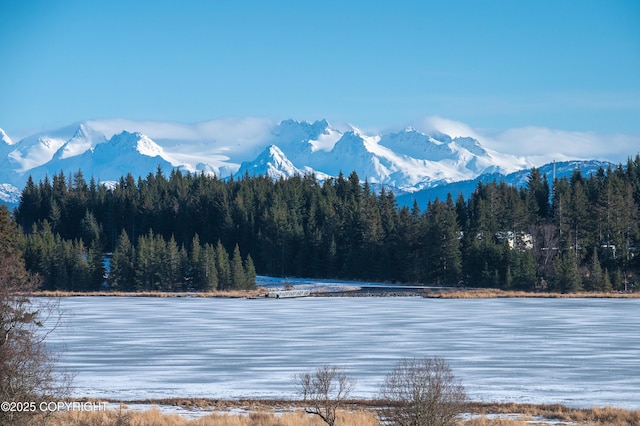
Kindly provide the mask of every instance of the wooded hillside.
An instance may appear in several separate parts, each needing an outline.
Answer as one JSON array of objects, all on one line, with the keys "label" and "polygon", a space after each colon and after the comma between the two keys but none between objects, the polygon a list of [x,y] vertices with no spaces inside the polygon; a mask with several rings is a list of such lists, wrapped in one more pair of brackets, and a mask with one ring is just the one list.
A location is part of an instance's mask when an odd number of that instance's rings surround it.
[{"label": "wooded hillside", "polygon": [[637,284],[640,265],[638,258],[640,187],[640,155],[626,164],[585,177],[577,169],[570,178],[549,182],[534,168],[525,187],[519,189],[502,183],[480,184],[467,200],[461,196],[432,201],[426,209],[398,207],[393,192],[374,193],[366,181],[363,185],[355,172],[319,183],[313,175],[276,180],[261,176],[227,180],[173,170],[167,178],[161,169],[145,178],[124,177],[110,190],[91,179],[88,184],[80,170],[69,178],[61,173],[37,183],[30,179],[23,192],[15,217],[28,235],[25,253],[26,266],[44,276],[47,289],[97,290],[103,281],[102,253],[113,253],[110,286],[126,290],[198,290],[252,287],[255,273],[278,276],[319,277],[528,290],[542,289],[562,292],[623,290]]}]

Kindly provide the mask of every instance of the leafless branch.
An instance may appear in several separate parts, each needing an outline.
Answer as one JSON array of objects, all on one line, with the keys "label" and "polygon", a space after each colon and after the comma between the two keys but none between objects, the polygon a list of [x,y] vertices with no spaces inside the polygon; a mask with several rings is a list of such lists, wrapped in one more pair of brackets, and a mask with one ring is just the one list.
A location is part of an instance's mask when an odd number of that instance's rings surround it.
[{"label": "leafless branch", "polygon": [[294,377],[300,393],[303,399],[308,405],[305,409],[307,413],[319,416],[324,422],[330,426],[334,426],[336,419],[336,412],[341,403],[348,398],[355,385],[355,380],[344,372],[342,368],[331,365],[325,365],[315,370],[313,373],[303,373],[299,374]]},{"label": "leafless branch", "polygon": [[441,358],[426,358],[421,360],[413,359],[403,359],[386,377],[380,391],[380,398],[388,402],[379,412],[380,419],[383,424],[403,426],[445,426],[454,425],[457,417],[464,409],[466,402],[466,394],[460,382],[456,380],[448,364]]}]

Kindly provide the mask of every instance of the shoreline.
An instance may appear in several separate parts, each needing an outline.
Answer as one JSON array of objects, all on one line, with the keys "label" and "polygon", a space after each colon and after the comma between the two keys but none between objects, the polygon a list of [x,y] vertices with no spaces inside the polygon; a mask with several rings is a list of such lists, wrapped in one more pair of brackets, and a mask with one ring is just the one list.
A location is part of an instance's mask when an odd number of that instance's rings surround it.
[{"label": "shoreline", "polygon": [[[440,299],[478,299],[501,298],[552,298],[611,299],[640,299],[640,292],[629,293],[617,292],[602,293],[596,292],[566,293],[507,291],[496,289],[463,288],[457,289],[419,289],[413,290],[404,285],[401,289],[395,289],[391,287],[380,289],[363,288],[358,290],[342,291],[320,291],[312,292],[308,297],[418,297]],[[264,299],[269,290],[262,288],[253,290],[218,291],[210,292],[123,292],[117,291],[111,292],[107,291],[85,292],[61,291],[43,291],[31,292],[27,295],[33,297],[149,297],[166,298],[171,297],[219,298],[236,299],[240,298],[251,299]]]},{"label": "shoreline", "polygon": [[[79,401],[92,403],[105,402],[112,406],[139,411],[158,409],[180,415],[188,417],[193,414],[199,417],[214,414],[249,415],[253,413],[262,413],[279,414],[301,410],[306,406],[301,399],[259,399],[252,398],[226,399],[204,398],[174,398],[131,400],[99,399],[84,398]],[[567,422],[571,424],[589,422],[588,424],[605,424],[621,419],[640,422],[640,410],[635,410],[609,406],[597,406],[589,408],[576,408],[560,404],[542,404],[503,402],[490,402],[468,401],[465,415],[471,417],[519,416],[523,419],[536,419],[541,423]],[[343,402],[338,409],[344,412],[366,412],[373,413],[385,405],[385,401],[374,399],[352,399]]]}]

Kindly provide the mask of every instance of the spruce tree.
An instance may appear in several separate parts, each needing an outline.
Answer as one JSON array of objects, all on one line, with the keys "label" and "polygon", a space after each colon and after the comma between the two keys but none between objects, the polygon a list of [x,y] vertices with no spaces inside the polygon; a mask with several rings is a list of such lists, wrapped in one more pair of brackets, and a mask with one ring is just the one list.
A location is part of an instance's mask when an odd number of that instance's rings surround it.
[{"label": "spruce tree", "polygon": [[182,264],[179,249],[173,234],[170,239],[166,244],[166,248],[164,256],[164,263],[163,261],[164,268],[163,291],[182,291],[182,279],[183,275]]},{"label": "spruce tree", "polygon": [[550,189],[546,175],[543,177],[539,169],[534,167],[532,169],[527,182],[527,205],[532,219],[535,223],[543,221],[548,217],[549,205]]},{"label": "spruce tree", "polygon": [[596,248],[594,248],[590,266],[589,271],[590,276],[588,282],[587,282],[589,287],[588,290],[595,291],[605,291],[605,283],[604,274],[601,267]]},{"label": "spruce tree", "polygon": [[556,259],[556,266],[555,289],[562,293],[575,293],[583,290],[582,278],[579,273],[575,259],[575,257],[571,254],[564,254]]},{"label": "spruce tree", "polygon": [[101,289],[104,282],[105,272],[103,253],[102,247],[99,240],[93,240],[88,251],[88,263],[89,281],[85,290],[92,291],[96,291]]},{"label": "spruce tree", "polygon": [[134,265],[134,251],[128,235],[123,228],[118,239],[115,251],[111,260],[111,265],[109,277],[109,283],[111,290],[118,291],[132,291],[134,288],[134,278],[135,274]]},{"label": "spruce tree", "polygon": [[216,266],[217,258],[216,252],[214,246],[210,244],[206,244],[204,248],[200,252],[200,261],[201,266],[204,270],[204,280],[202,289],[205,291],[215,291],[220,286],[218,281],[219,277],[218,271]]},{"label": "spruce tree", "polygon": [[100,239],[101,233],[100,226],[97,221],[95,217],[92,213],[87,210],[84,216],[80,222],[79,228],[79,236],[83,241],[86,246],[90,246],[92,242]]},{"label": "spruce tree", "polygon": [[244,263],[245,281],[245,289],[251,290],[256,288],[256,272],[254,263],[252,258],[249,253],[246,258]]},{"label": "spruce tree", "polygon": [[613,285],[611,280],[610,275],[607,269],[604,270],[603,287],[603,291],[608,292],[614,291],[613,290]]},{"label": "spruce tree", "polygon": [[218,288],[221,290],[229,290],[232,286],[230,264],[228,252],[225,249],[220,240],[218,240],[215,249],[216,261],[215,265],[217,273]]},{"label": "spruce tree", "polygon": [[514,285],[518,288],[525,291],[534,291],[537,281],[535,259],[532,250],[525,250],[518,253],[517,258],[518,258],[519,272],[514,281]]},{"label": "spruce tree", "polygon": [[207,258],[201,254],[202,249],[200,242],[199,236],[196,232],[191,242],[191,246],[188,265],[189,265],[188,270],[186,274],[188,282],[187,286],[189,290],[198,290],[206,288],[206,263],[203,261]]},{"label": "spruce tree", "polygon": [[231,287],[235,289],[245,289],[247,286],[245,272],[239,248],[239,247],[236,243],[234,250],[231,261],[230,265],[231,283]]}]

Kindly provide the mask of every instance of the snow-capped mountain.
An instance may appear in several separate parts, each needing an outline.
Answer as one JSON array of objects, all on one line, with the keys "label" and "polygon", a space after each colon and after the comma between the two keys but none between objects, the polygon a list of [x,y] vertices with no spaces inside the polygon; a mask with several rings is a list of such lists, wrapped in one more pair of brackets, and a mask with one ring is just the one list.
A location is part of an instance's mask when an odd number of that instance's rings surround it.
[{"label": "snow-capped mountain", "polygon": [[56,152],[65,142],[65,140],[53,137],[43,136],[26,138],[11,146],[13,148],[3,160],[3,169],[11,169],[16,173],[23,174],[34,168],[42,165],[50,161]]},{"label": "snow-capped mountain", "polygon": [[[427,135],[409,127],[402,132],[379,135],[368,135],[352,126],[344,132],[332,127],[324,120],[312,123],[287,120],[280,123],[272,133],[274,145],[280,148],[279,159],[270,162],[269,175],[288,176],[292,170],[291,165],[301,171],[313,171],[317,174],[336,176],[342,171],[347,174],[355,170],[362,179],[374,184],[384,184],[404,192],[411,192],[441,184],[473,178],[485,172],[507,173],[532,166],[523,158],[502,154],[484,148],[477,140],[470,138],[452,138],[443,134]],[[243,163],[240,173],[262,174],[266,171],[258,165],[265,164],[266,151],[251,162]]]},{"label": "snow-capped mountain", "polygon": [[242,176],[248,174],[251,176],[261,175],[268,176],[275,179],[282,177],[287,178],[297,175],[304,175],[303,171],[295,167],[291,161],[285,156],[281,149],[274,145],[269,145],[254,161],[248,162],[243,162],[239,170],[235,175]]},{"label": "snow-capped mountain", "polygon": [[86,152],[93,149],[96,145],[107,141],[105,135],[95,131],[84,124],[80,124],[74,135],[57,150],[52,159],[56,160],[60,160],[84,154]]},{"label": "snow-capped mountain", "polygon": [[252,175],[266,175],[275,178],[312,173],[321,180],[343,173],[347,175],[355,170],[360,178],[378,188],[383,185],[399,194],[411,193],[452,183],[472,180],[488,173],[507,174],[530,168],[532,164],[527,159],[490,150],[471,137],[453,137],[439,132],[425,133],[410,127],[400,131],[378,134],[370,134],[351,125],[333,126],[324,119],[313,122],[286,120],[276,123],[260,119],[240,119],[190,124],[138,122],[122,120],[85,121],[51,131],[32,135],[15,142],[0,129],[0,183],[22,188],[30,175],[37,181],[62,171],[69,176],[81,169],[86,180],[92,177],[99,182],[114,181],[128,173],[143,177],[156,171],[159,165],[167,173],[175,167],[189,172],[215,174],[221,177]]},{"label": "snow-capped mountain", "polygon": [[30,170],[29,173],[34,176],[34,180],[46,175],[51,176],[62,171],[69,176],[81,169],[86,180],[93,176],[98,181],[111,181],[118,180],[120,176],[126,176],[129,172],[136,178],[140,176],[144,177],[150,172],[155,173],[158,166],[168,172],[175,166],[170,158],[158,144],[143,134],[124,131],[115,135],[108,140],[90,147],[80,154],[71,156],[65,155],[83,145],[91,146],[93,139],[87,139],[85,133],[79,131],[55,153],[51,161]]}]

